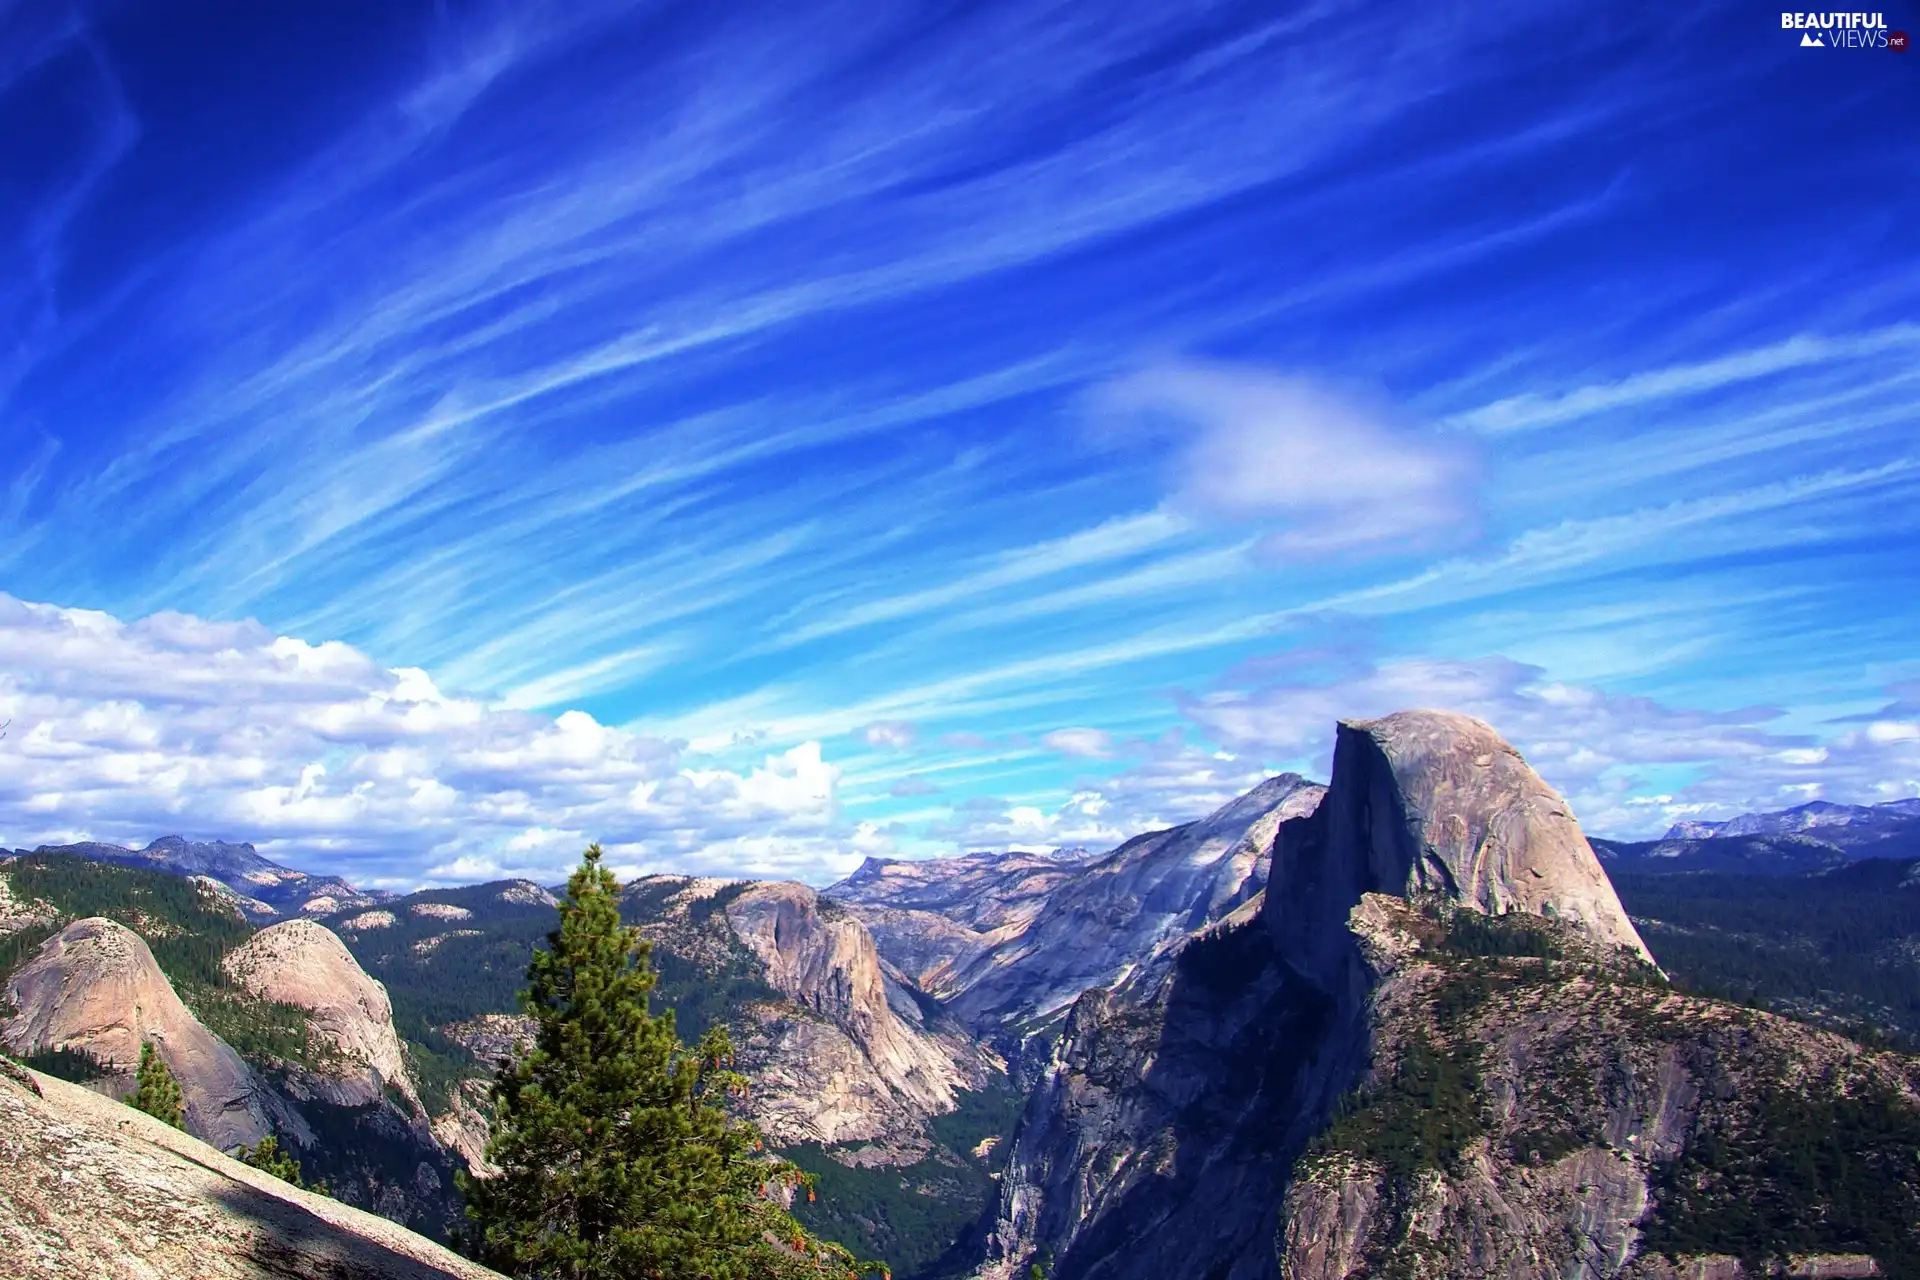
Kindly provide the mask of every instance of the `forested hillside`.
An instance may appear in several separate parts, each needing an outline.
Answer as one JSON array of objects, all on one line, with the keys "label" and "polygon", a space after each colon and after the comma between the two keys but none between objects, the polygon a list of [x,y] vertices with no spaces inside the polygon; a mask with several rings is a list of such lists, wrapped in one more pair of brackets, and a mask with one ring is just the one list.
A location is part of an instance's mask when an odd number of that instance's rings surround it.
[{"label": "forested hillside", "polygon": [[[37,921],[0,938],[0,984],[60,928],[73,920],[96,916],[114,920],[141,935],[181,999],[208,1028],[248,1059],[310,1064],[326,1054],[324,1047],[312,1043],[303,1011],[249,995],[221,971],[221,960],[257,932],[220,886],[168,873],[120,866],[66,854],[26,854],[0,861],[13,900],[40,908]],[[86,1077],[92,1070],[78,1054],[44,1059],[50,1074]]]},{"label": "forested hillside", "polygon": [[1676,875],[1611,868],[1614,885],[1658,961],[1679,987],[1756,1006],[1870,1037],[1880,1036],[1910,1046],[1920,1044],[1920,862],[1870,859],[1818,874],[1789,876],[1721,871]]}]

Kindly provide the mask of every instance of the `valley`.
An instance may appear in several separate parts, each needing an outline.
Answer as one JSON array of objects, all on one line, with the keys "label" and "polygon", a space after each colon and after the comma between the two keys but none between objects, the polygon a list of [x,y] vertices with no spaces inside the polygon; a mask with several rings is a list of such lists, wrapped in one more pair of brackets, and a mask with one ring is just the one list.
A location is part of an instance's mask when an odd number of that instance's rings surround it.
[{"label": "valley", "polygon": [[[753,1087],[740,1105],[777,1151],[819,1177],[817,1200],[794,1208],[811,1229],[915,1278],[1236,1276],[1477,1275],[1760,1275],[1772,1257],[1812,1259],[1805,1274],[1913,1274],[1917,1207],[1889,1171],[1915,1147],[1920,906],[1920,822],[1902,808],[1785,814],[1633,845],[1586,839],[1563,802],[1488,725],[1423,711],[1341,726],[1328,784],[1281,774],[1196,822],[1128,839],[1107,853],[980,853],[922,862],[872,860],[826,890],[782,882],[648,875],[623,887],[621,918],[640,929],[683,1041],[725,1024]],[[223,1151],[273,1134],[341,1200],[446,1241],[460,1222],[455,1170],[484,1172],[491,1072],[528,1034],[515,1006],[529,956],[555,925],[555,890],[524,880],[383,895],[276,866],[245,847],[165,838],[138,852],[95,844],[20,851],[0,862],[0,1039],[25,1065],[117,1097],[143,1040],[155,1040],[184,1087],[190,1132]],[[1820,1131],[1845,1134],[1840,1184],[1781,1172],[1774,1157]],[[1800,1205],[1759,1233],[1742,1208],[1756,1197]],[[1702,1143],[1738,1157],[1702,1165]]]}]

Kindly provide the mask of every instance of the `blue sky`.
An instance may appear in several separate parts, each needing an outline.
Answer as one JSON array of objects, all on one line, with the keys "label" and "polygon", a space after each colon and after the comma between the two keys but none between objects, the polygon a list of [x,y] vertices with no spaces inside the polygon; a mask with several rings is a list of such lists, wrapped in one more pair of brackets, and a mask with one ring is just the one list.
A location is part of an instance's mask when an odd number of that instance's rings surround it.
[{"label": "blue sky", "polygon": [[1334,719],[1431,704],[1482,714],[1521,746],[1596,832],[1641,835],[1688,814],[1920,794],[1920,261],[1919,60],[1877,49],[1808,49],[1757,6],[1050,5],[947,6],[229,4],[0,7],[0,701],[14,721],[0,758],[0,841],[216,834],[379,884],[553,870],[597,836],[627,865],[831,878],[866,854],[1090,844],[1203,813],[1274,768],[1324,772]]}]

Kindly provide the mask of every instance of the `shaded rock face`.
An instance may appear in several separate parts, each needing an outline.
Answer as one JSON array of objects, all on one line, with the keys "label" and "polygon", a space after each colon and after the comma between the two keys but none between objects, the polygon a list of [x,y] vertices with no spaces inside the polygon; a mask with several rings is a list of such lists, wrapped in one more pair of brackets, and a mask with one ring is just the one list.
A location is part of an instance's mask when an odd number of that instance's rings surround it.
[{"label": "shaded rock face", "polygon": [[[1378,1047],[1373,1000],[1391,956],[1392,931],[1356,932],[1349,919],[1368,893],[1414,897],[1468,911],[1532,913],[1561,922],[1599,957],[1644,958],[1646,953],[1563,801],[1486,724],[1446,713],[1412,712],[1340,727],[1331,785],[1324,791],[1293,782],[1300,807],[1257,806],[1271,818],[1245,828],[1271,845],[1241,851],[1249,867],[1271,857],[1264,883],[1216,893],[1163,953],[1160,973],[1128,974],[1113,990],[1090,990],[1075,1003],[1015,1137],[981,1275],[1009,1278],[1048,1254],[1059,1278],[1200,1275],[1225,1279],[1279,1275],[1282,1214],[1295,1160],[1331,1115],[1336,1099],[1364,1077]],[[1337,1262],[1367,1216],[1364,1186],[1315,1203],[1307,1239]]]},{"label": "shaded rock face", "polygon": [[1028,928],[969,963],[960,976],[965,988],[950,1003],[956,1014],[979,1028],[1061,1012],[1083,991],[1133,978],[1137,970],[1157,968],[1188,936],[1249,900],[1266,882],[1272,836],[1284,820],[1313,811],[1325,789],[1290,773],[1273,778],[1201,821],[1139,837],[1085,866],[1080,874],[1051,894]]},{"label": "shaded rock face", "polygon": [[[846,903],[868,923],[889,959],[945,1000],[954,1014],[1011,1054],[1032,1028],[1059,1016],[1086,989],[1124,982],[1142,985],[1160,975],[1171,956],[1191,934],[1228,915],[1256,896],[1267,879],[1270,844],[1280,823],[1313,810],[1325,789],[1289,773],[1271,779],[1201,821],[1138,837],[1102,856],[1065,862],[1024,855],[972,855],[917,864],[873,863],[826,892]],[[958,912],[951,900],[970,893],[981,900]]]},{"label": "shaded rock face", "polygon": [[405,1060],[385,988],[364,971],[335,933],[315,921],[297,918],[262,930],[222,960],[226,975],[255,996],[305,1010],[315,1055],[305,1064],[279,1063],[268,1074],[298,1120],[288,1135],[308,1176],[324,1179],[339,1197],[438,1238],[459,1225],[454,1157],[467,1158],[484,1146],[484,1122],[472,1105],[459,1105],[436,1126],[426,1115]]},{"label": "shaded rock face", "polygon": [[23,1280],[63,1280],[81,1274],[106,1280],[281,1280],[293,1276],[323,1280],[494,1280],[495,1275],[400,1227],[326,1197],[309,1194],[250,1168],[153,1119],[73,1085],[34,1074],[26,1087],[13,1078],[0,1079],[0,1254],[6,1275]]},{"label": "shaded rock face", "polygon": [[222,1149],[254,1143],[271,1131],[283,1111],[236,1053],[204,1027],[181,1002],[140,936],[110,920],[91,918],[73,922],[41,946],[38,954],[14,973],[5,993],[15,1012],[0,1031],[8,1046],[20,1054],[59,1048],[82,1050],[121,1069],[110,1081],[117,1094],[129,1091],[143,1043],[151,1042],[181,1085],[189,1132]]},{"label": "shaded rock face", "polygon": [[1373,721],[1340,724],[1337,732],[1333,783],[1322,808],[1276,843],[1273,882],[1281,888],[1266,897],[1269,920],[1289,964],[1320,981],[1329,982],[1351,948],[1346,915],[1365,892],[1437,898],[1493,914],[1515,910],[1573,922],[1605,947],[1626,947],[1639,959],[1652,961],[1567,805],[1489,725],[1469,717],[1434,711],[1409,711]]},{"label": "shaded rock face", "polygon": [[262,930],[222,960],[223,971],[238,984],[259,998],[295,1006],[307,1012],[312,1032],[339,1053],[339,1068],[316,1074],[317,1090],[334,1105],[357,1106],[379,1101],[390,1084],[418,1108],[419,1098],[406,1066],[385,988],[365,973],[336,935],[315,921],[290,920]]},{"label": "shaded rock face", "polygon": [[442,1147],[460,1157],[470,1173],[479,1176],[494,1176],[499,1168],[486,1159],[485,1150],[491,1135],[490,1122],[485,1108],[488,1104],[489,1085],[480,1079],[465,1079],[453,1091],[448,1109],[431,1120],[432,1135]]},{"label": "shaded rock face", "polygon": [[1278,1207],[1289,1163],[1331,1108],[1340,1082],[1353,1076],[1365,1041],[1352,1008],[1303,983],[1279,965],[1259,923],[1242,921],[1184,949],[1167,980],[1141,1000],[1095,988],[1077,1000],[1016,1133],[980,1275],[1022,1277],[1035,1257],[1051,1256],[1050,1277],[1270,1276]]}]

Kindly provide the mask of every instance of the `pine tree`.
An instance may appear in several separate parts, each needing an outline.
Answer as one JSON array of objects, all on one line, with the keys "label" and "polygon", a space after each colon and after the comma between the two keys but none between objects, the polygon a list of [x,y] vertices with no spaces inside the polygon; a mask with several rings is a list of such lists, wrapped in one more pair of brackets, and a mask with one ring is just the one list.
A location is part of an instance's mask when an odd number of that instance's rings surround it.
[{"label": "pine tree", "polygon": [[329,1194],[327,1186],[324,1182],[315,1182],[310,1186],[304,1181],[302,1168],[291,1153],[284,1150],[274,1135],[266,1135],[252,1149],[242,1144],[235,1153],[235,1157],[250,1166],[276,1176],[298,1188],[310,1190],[323,1195]]},{"label": "pine tree", "polygon": [[518,1064],[500,1073],[493,1090],[495,1121],[486,1156],[501,1173],[464,1181],[477,1256],[513,1276],[582,1280],[758,1280],[764,1277],[836,1275],[844,1278],[875,1267],[809,1235],[783,1208],[775,1193],[813,1187],[811,1177],[767,1154],[754,1128],[727,1113],[726,1098],[745,1089],[724,1030],[716,1027],[692,1051],[678,1041],[671,1009],[652,1016],[650,946],[619,920],[619,885],[595,844],[571,877],[558,928],[532,959],[522,1007],[537,1023],[533,1048]]},{"label": "pine tree", "polygon": [[177,1081],[151,1042],[143,1042],[141,1056],[136,1074],[136,1090],[127,1100],[127,1104],[179,1129],[185,1130],[183,1094]]}]

